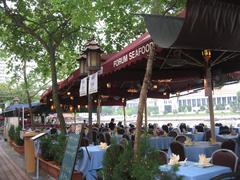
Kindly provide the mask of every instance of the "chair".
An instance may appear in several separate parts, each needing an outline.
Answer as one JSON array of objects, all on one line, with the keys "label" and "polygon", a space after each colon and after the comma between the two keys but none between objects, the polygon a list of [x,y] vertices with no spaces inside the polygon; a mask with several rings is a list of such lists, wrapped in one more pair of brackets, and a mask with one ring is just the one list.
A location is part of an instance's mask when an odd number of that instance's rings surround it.
[{"label": "chair", "polygon": [[80,145],[83,147],[89,146],[89,142],[88,138],[84,137],[82,137]]},{"label": "chair", "polygon": [[185,131],[184,130],[184,129],[187,130],[187,127],[185,123],[181,123],[179,127],[181,132]]},{"label": "chair", "polygon": [[205,134],[205,139],[204,137],[205,141],[210,141],[211,135],[211,130],[207,130]]},{"label": "chair", "polygon": [[175,141],[170,144],[170,148],[172,153],[180,156],[180,161],[184,161],[185,159],[185,155],[184,146],[179,142]]},{"label": "chair", "polygon": [[162,125],[162,130],[163,130],[167,133],[169,133],[169,129],[167,125]]},{"label": "chair", "polygon": [[168,134],[169,137],[175,137],[173,138],[177,137],[178,133],[177,135],[177,132],[173,131],[170,131]]},{"label": "chair", "polygon": [[219,133],[220,135],[225,134],[230,134],[230,128],[227,126],[220,126]]},{"label": "chair", "polygon": [[187,137],[183,135],[179,135],[174,139],[177,141],[181,143],[184,143],[187,139]]},{"label": "chair", "polygon": [[236,144],[235,141],[234,141],[230,139],[225,141],[224,141],[221,146],[221,149],[228,149],[233,151],[234,152],[235,152],[235,148]]},{"label": "chair", "polygon": [[92,133],[92,137],[94,145],[97,145],[98,143],[98,137],[97,139],[98,134],[97,131],[93,130]]},{"label": "chair", "polygon": [[218,150],[217,150],[212,154],[211,161],[214,165],[218,165],[230,167],[234,173],[235,171],[236,173],[237,168],[238,158],[236,154],[232,151],[228,149],[220,149]]},{"label": "chair", "polygon": [[105,139],[105,143],[106,141],[107,145],[110,145],[111,143],[111,137],[109,133],[107,132],[104,133]]},{"label": "chair", "polygon": [[220,175],[216,176],[210,179],[213,180],[232,180],[236,179],[234,180],[240,179],[240,173],[230,172],[228,173],[224,173]]},{"label": "chair", "polygon": [[152,160],[156,160],[157,159],[159,163],[159,165],[167,164],[168,162],[168,158],[167,153],[161,150],[157,150],[150,152],[147,154],[147,158]]},{"label": "chair", "polygon": [[203,126],[199,125],[194,127],[196,128],[195,129],[199,132],[204,132],[204,130]]},{"label": "chair", "polygon": [[99,142],[104,142],[105,143],[106,142],[105,137],[103,133],[99,133]]}]

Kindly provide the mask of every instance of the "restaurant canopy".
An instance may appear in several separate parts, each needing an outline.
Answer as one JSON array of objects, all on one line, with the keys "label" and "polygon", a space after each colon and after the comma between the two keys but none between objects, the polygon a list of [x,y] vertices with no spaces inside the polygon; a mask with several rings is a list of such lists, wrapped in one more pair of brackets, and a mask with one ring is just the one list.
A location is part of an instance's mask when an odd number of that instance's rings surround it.
[{"label": "restaurant canopy", "polygon": [[[4,116],[9,117],[18,116],[18,114],[21,114],[24,109],[25,114],[26,113],[29,113],[29,104],[13,104],[15,105],[11,105],[7,107],[6,107],[2,113]],[[39,114],[43,113],[45,114],[50,112],[50,110],[47,105],[42,103],[36,102],[34,103],[32,103],[32,109],[34,114]]]},{"label": "restaurant canopy", "polygon": [[[94,95],[95,105],[100,97],[102,105],[124,105],[126,100],[138,98],[146,68],[146,64],[150,48],[153,44],[152,38],[158,45],[153,67],[152,79],[150,85],[148,93],[148,97],[155,98],[169,98],[171,94],[179,95],[179,92],[185,91],[190,93],[197,89],[203,88],[203,83],[205,75],[205,62],[202,56],[202,48],[198,47],[199,43],[194,45],[190,48],[193,43],[209,41],[211,45],[211,35],[199,35],[194,33],[200,31],[196,25],[204,22],[199,23],[194,21],[192,26],[189,25],[191,19],[195,20],[196,18],[201,20],[201,18],[196,16],[193,12],[198,11],[207,10],[208,8],[199,7],[201,9],[195,10],[198,8],[193,2],[199,2],[190,0],[187,5],[187,11],[182,11],[179,17],[166,17],[153,15],[144,15],[150,34],[146,32],[130,44],[118,52],[107,56],[102,56],[102,70],[99,76],[99,82],[98,93]],[[240,69],[239,62],[239,53],[236,51],[228,51],[224,50],[227,44],[231,44],[232,39],[220,38],[218,40],[219,35],[214,35],[216,40],[227,43],[221,49],[212,51],[212,82],[214,86],[221,86],[227,83],[235,82],[240,77],[229,73]],[[67,105],[68,107],[72,105],[77,106],[87,104],[87,97],[79,97],[79,87],[81,77],[79,68],[65,80],[59,83],[59,95],[62,106]],[[41,101],[51,105],[51,88],[41,96]],[[207,18],[210,22],[215,21],[210,17],[210,11],[205,16],[200,13],[195,13],[203,18]],[[218,5],[226,1],[214,1],[208,5]],[[205,25],[209,27],[206,20],[205,24],[202,28],[201,32],[206,31]],[[204,2],[208,4],[207,1],[200,0],[198,5]],[[191,42],[185,46],[181,45],[185,42]],[[220,33],[225,34],[226,32],[220,29]],[[212,28],[216,27],[212,24]],[[179,36],[183,33],[183,37]],[[213,14],[214,17],[218,15]]]}]

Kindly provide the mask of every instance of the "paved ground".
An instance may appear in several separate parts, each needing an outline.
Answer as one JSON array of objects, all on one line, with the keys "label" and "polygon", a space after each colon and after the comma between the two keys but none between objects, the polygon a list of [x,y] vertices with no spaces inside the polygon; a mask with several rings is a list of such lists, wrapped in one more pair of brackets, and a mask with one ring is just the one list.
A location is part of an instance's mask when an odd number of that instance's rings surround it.
[{"label": "paved ground", "polygon": [[[7,141],[6,143],[0,135],[0,180],[28,180],[33,179],[34,176],[35,178],[35,174],[27,174],[25,169],[24,156],[19,154],[12,149],[9,145]],[[45,173],[41,171],[40,170],[39,179],[40,180],[53,180],[55,179],[51,177]]]}]

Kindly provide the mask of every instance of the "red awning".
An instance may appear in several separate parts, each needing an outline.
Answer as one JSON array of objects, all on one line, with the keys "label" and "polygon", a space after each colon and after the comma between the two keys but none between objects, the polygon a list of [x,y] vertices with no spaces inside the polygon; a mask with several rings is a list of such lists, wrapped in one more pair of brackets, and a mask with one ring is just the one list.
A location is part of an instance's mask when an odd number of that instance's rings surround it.
[{"label": "red awning", "polygon": [[144,57],[146,57],[150,50],[150,47],[153,43],[150,36],[148,32],[146,32],[140,37],[134,41],[122,50],[115,54],[102,64],[103,70],[103,75],[119,70],[131,64],[136,62],[136,61],[144,59]]}]

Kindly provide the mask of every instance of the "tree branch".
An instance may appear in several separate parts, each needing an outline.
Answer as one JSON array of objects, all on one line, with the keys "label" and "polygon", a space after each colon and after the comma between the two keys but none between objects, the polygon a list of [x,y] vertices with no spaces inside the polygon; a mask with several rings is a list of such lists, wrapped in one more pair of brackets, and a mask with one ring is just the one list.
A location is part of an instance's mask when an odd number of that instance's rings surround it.
[{"label": "tree branch", "polygon": [[18,14],[15,13],[11,11],[7,5],[6,0],[0,0],[3,2],[5,14],[11,19],[12,19],[12,20],[16,26],[21,28],[27,33],[31,35],[37,39],[44,47],[48,52],[49,50],[49,48],[47,43],[42,39],[40,35],[37,34],[34,30],[27,26],[24,22],[25,18],[22,15]]}]

